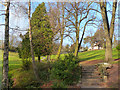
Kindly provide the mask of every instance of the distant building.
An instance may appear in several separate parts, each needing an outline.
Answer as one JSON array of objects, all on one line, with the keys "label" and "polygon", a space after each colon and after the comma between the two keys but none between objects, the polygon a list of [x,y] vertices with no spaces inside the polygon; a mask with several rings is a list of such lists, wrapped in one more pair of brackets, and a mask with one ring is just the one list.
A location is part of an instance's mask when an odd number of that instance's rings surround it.
[{"label": "distant building", "polygon": [[100,45],[100,43],[99,42],[96,42],[93,46],[88,48],[88,50],[99,50],[104,48]]},{"label": "distant building", "polygon": [[83,52],[85,50],[83,49],[85,48],[81,47],[78,52]]}]

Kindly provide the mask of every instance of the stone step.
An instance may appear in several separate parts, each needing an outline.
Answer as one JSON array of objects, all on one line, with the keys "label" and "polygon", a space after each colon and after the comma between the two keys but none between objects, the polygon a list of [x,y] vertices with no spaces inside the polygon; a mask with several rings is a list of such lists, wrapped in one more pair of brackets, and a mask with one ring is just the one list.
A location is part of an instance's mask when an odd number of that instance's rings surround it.
[{"label": "stone step", "polygon": [[97,70],[82,70],[82,72],[92,72]]},{"label": "stone step", "polygon": [[95,68],[82,68],[82,70],[98,70]]},{"label": "stone step", "polygon": [[81,74],[83,75],[81,76],[91,76],[100,77],[102,76],[98,74],[100,73],[92,73],[88,72],[90,73],[85,72]]},{"label": "stone step", "polygon": [[103,81],[100,79],[81,79],[82,83],[101,83]]},{"label": "stone step", "polygon": [[[91,89],[92,90],[93,87],[95,90],[98,88],[105,88],[106,87],[102,87],[99,85],[96,86],[96,85],[89,86],[81,85],[81,88],[87,89],[87,90]],[[98,89],[98,90],[99,90],[100,89]],[[103,89],[101,89],[101,90],[102,90]]]},{"label": "stone step", "polygon": [[98,74],[100,72],[93,70],[89,71],[82,71],[82,73],[93,73]]},{"label": "stone step", "polygon": [[102,84],[103,80],[99,74],[98,69],[97,71],[97,66],[95,65],[91,65],[93,66],[82,66],[82,75],[81,79],[77,85],[80,86],[82,87],[80,88],[100,88],[101,85],[99,84]]},{"label": "stone step", "polygon": [[94,77],[96,76],[83,76],[80,78],[91,79],[103,79],[100,77],[96,77],[98,76]]},{"label": "stone step", "polygon": [[97,67],[95,66],[83,66],[82,69],[97,69]]},{"label": "stone step", "polygon": [[82,71],[87,70],[87,71],[90,70],[98,70],[95,68],[82,68]]},{"label": "stone step", "polygon": [[82,88],[103,88],[99,85],[102,83],[78,83],[77,86],[80,86]]}]

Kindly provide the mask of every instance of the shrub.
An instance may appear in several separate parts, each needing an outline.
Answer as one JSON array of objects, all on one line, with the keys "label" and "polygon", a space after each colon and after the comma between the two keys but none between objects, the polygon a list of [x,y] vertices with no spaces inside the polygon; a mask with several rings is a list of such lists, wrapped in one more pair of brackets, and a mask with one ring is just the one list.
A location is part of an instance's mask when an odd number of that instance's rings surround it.
[{"label": "shrub", "polygon": [[43,62],[37,64],[37,65],[39,77],[43,82],[49,81],[50,77],[49,78],[50,74],[49,70],[50,66],[49,63],[41,63]]},{"label": "shrub", "polygon": [[33,70],[26,70],[28,71],[23,70],[19,70],[15,72],[13,76],[13,78],[17,79],[15,80],[15,84],[13,88],[25,88],[32,87],[30,88],[35,87],[39,87],[40,85],[38,81],[36,79],[34,75],[34,74]]},{"label": "shrub", "polygon": [[[63,88],[67,88],[67,87],[64,82],[62,82],[57,80],[53,82],[53,84],[52,88]],[[53,90],[54,90],[55,89],[53,89]]]},{"label": "shrub", "polygon": [[23,58],[22,63],[22,69],[25,70],[29,70],[31,65],[31,61],[27,59],[25,61]]},{"label": "shrub", "polygon": [[61,59],[58,60],[53,63],[51,71],[51,76],[50,74],[51,78],[51,79],[55,79],[64,83],[67,85],[69,85],[77,83],[79,81],[81,72],[80,68],[78,64],[78,60],[79,62],[78,58],[76,58],[73,54],[69,54],[68,56],[67,54],[63,60]]},{"label": "shrub", "polygon": [[9,73],[8,75],[9,81],[9,87],[11,88],[14,82],[12,79],[12,74]]},{"label": "shrub", "polygon": [[118,50],[120,50],[120,44],[118,44],[116,48]]},{"label": "shrub", "polygon": [[40,86],[48,81],[49,81],[50,72],[49,71],[49,64],[44,63],[40,62],[42,63],[36,63],[36,64],[38,71],[37,73],[39,74],[40,81],[37,81],[35,76],[34,73],[32,66],[33,65],[30,65],[30,69],[26,70],[20,70],[22,69],[15,71],[15,72],[13,76],[13,78],[17,79],[16,80],[16,83],[15,88],[21,88],[19,87],[26,88],[39,88]]}]

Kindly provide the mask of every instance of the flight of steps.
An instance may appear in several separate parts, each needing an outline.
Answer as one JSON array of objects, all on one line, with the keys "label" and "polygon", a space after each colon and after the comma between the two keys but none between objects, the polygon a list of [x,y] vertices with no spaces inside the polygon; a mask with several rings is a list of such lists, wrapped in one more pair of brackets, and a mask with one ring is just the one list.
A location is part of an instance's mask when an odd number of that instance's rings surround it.
[{"label": "flight of steps", "polygon": [[[101,85],[100,84],[102,83],[102,79],[98,73],[99,73],[97,69],[97,65],[91,65],[87,66],[82,66],[82,76],[80,82],[76,85],[79,86],[82,88],[101,88]],[[103,87],[102,86],[102,88],[103,88]]]}]

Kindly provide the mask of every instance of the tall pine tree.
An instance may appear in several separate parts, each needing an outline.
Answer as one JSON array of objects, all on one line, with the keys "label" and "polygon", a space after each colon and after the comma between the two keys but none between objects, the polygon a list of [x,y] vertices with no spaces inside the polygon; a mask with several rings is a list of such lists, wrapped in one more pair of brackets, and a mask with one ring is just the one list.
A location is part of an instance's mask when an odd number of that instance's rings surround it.
[{"label": "tall pine tree", "polygon": [[51,52],[52,45],[52,41],[53,33],[50,27],[50,23],[49,22],[47,13],[45,5],[45,3],[40,3],[42,4],[39,4],[35,11],[32,15],[31,22],[32,28],[33,44],[34,50],[37,57],[38,55],[38,59],[40,62],[40,56],[49,55]]}]

